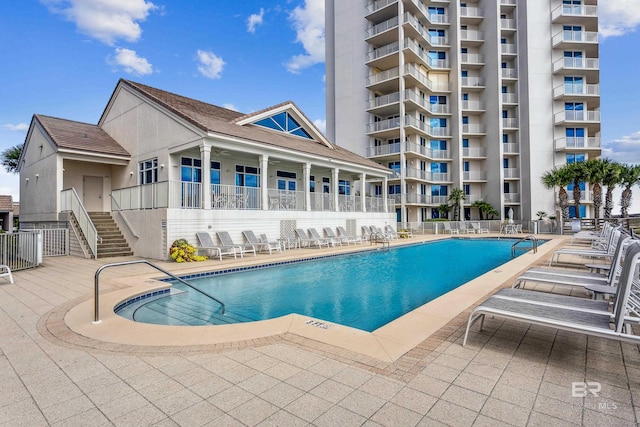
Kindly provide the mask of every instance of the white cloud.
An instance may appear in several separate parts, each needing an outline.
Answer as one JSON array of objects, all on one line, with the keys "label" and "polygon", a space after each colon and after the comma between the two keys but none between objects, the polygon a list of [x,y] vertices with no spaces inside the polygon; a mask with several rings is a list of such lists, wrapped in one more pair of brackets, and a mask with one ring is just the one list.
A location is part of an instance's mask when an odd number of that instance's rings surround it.
[{"label": "white cloud", "polygon": [[136,42],[140,37],[142,32],[139,23],[145,20],[152,10],[159,9],[155,4],[145,0],[40,0],[48,7],[51,12],[62,14],[68,20],[76,24],[78,30],[109,45],[113,45],[117,39],[121,39],[131,42]]},{"label": "white cloud", "polygon": [[115,52],[116,56],[110,63],[124,68],[125,72],[141,76],[152,74],[153,70],[152,66],[145,58],[139,57],[135,51],[124,48],[116,48]]},{"label": "white cloud", "polygon": [[247,20],[247,31],[251,33],[255,33],[255,30],[257,26],[262,24],[263,22],[264,10],[265,9],[261,8],[259,14],[251,14]]},{"label": "white cloud", "polygon": [[27,123],[20,123],[18,124],[5,124],[1,126],[1,127],[13,132],[23,132],[28,130],[29,126]]},{"label": "white cloud", "polygon": [[222,105],[223,108],[234,111],[238,112],[239,110],[232,104],[226,103]]},{"label": "white cloud", "polygon": [[324,135],[326,132],[326,120],[324,119],[317,119],[313,121],[313,123]]},{"label": "white cloud", "polygon": [[599,31],[602,38],[614,36],[620,36],[634,31],[640,24],[640,0],[608,0],[606,1],[600,1],[598,6],[599,24]]},{"label": "white cloud", "polygon": [[223,60],[212,52],[200,50],[198,50],[197,55],[199,63],[198,69],[203,76],[213,79],[217,79],[221,78],[221,74],[223,70],[225,63]]},{"label": "white cloud", "polygon": [[621,138],[603,144],[602,153],[602,157],[605,157],[621,163],[640,163],[640,130],[628,136],[624,136]]},{"label": "white cloud", "polygon": [[316,64],[324,62],[325,56],[325,34],[324,11],[324,0],[305,0],[305,7],[296,7],[291,13],[289,17],[297,34],[296,41],[302,43],[306,53],[293,56],[285,65],[288,71],[295,74],[299,73],[301,70]]}]

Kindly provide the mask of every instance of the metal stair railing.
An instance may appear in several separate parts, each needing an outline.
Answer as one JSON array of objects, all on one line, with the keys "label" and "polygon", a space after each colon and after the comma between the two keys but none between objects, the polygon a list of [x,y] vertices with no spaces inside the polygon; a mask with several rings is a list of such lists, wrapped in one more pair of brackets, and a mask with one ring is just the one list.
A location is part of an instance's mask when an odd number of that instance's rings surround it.
[{"label": "metal stair railing", "polygon": [[528,241],[532,242],[532,246],[530,249],[529,247],[525,248],[520,248],[520,250],[530,250],[532,249],[534,254],[537,253],[538,243],[538,242],[537,238],[533,235],[528,235],[514,243],[511,247],[511,255],[512,259],[516,257],[516,250],[518,250],[518,244]]},{"label": "metal stair railing", "polygon": [[90,218],[74,188],[61,190],[60,207],[61,212],[69,211],[73,213],[94,257],[97,258],[97,246],[100,239],[94,224]]},{"label": "metal stair railing", "polygon": [[178,281],[190,288],[200,293],[213,300],[221,305],[221,313],[225,315],[225,304],[220,300],[216,298],[204,291],[190,284],[182,279],[154,264],[146,260],[136,260],[132,261],[117,262],[103,265],[96,270],[94,281],[94,319],[93,323],[98,325],[101,321],[99,317],[99,276],[102,271],[108,268],[136,264],[146,264],[157,270]]}]

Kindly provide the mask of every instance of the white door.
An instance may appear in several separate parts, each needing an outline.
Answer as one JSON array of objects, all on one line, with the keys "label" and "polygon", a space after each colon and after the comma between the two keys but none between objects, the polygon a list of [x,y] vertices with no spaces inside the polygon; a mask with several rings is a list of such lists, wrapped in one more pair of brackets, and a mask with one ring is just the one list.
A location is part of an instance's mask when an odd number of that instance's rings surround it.
[{"label": "white door", "polygon": [[83,193],[82,197],[84,206],[87,212],[99,212],[103,211],[103,178],[95,176],[83,176]]}]

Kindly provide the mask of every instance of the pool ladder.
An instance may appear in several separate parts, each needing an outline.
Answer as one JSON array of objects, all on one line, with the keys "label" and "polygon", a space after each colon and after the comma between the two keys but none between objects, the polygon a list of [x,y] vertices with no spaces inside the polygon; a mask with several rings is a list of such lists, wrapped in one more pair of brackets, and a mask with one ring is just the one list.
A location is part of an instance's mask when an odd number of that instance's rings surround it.
[{"label": "pool ladder", "polygon": [[157,270],[178,281],[190,288],[200,293],[213,300],[221,305],[221,312],[224,316],[225,310],[225,304],[220,300],[216,298],[204,291],[190,284],[184,280],[146,260],[135,260],[131,261],[117,262],[103,265],[96,271],[94,279],[94,319],[93,323],[96,324],[101,322],[99,316],[99,275],[104,269],[112,267],[136,264],[146,264]]},{"label": "pool ladder", "polygon": [[381,243],[383,249],[387,249],[388,250],[390,246],[390,242],[387,236],[379,232],[374,232],[370,234],[369,238],[370,244]]},{"label": "pool ladder", "polygon": [[[511,255],[512,259],[516,257],[516,251],[519,250],[533,250],[533,253],[537,253],[538,243],[538,242],[537,238],[533,235],[529,235],[514,243],[511,248]],[[523,243],[521,242],[526,242],[529,241],[532,243],[531,247],[522,248],[518,248],[518,244]]]}]

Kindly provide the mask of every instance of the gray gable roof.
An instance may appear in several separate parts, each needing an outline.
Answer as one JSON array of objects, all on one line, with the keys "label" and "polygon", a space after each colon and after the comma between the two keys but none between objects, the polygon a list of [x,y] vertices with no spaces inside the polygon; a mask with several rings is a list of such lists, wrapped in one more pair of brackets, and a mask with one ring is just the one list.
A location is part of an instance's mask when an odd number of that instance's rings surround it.
[{"label": "gray gable roof", "polygon": [[95,125],[74,121],[36,114],[33,119],[39,123],[59,149],[65,149],[83,151],[90,153],[95,153],[119,156],[130,158],[130,154],[102,129]]},{"label": "gray gable roof", "polygon": [[[237,121],[245,117],[251,116],[203,102],[168,92],[128,80],[121,79],[119,83],[156,102],[203,131],[209,133],[230,136],[311,155],[349,162],[386,172],[391,172],[386,167],[332,143],[328,146],[323,142],[311,140],[253,125],[237,125]],[[295,105],[291,102],[286,102],[260,111],[265,111],[279,107],[288,103]]]}]

